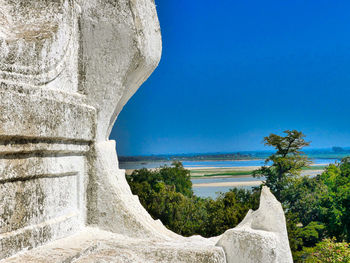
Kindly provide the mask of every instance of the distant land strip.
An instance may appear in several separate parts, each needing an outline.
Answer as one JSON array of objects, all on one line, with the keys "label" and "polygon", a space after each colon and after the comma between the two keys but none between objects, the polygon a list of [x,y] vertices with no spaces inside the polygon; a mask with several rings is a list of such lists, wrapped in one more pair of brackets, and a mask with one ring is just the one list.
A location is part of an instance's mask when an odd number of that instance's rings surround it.
[{"label": "distant land strip", "polygon": [[193,187],[230,187],[247,186],[258,186],[262,184],[262,181],[247,181],[245,182],[223,182],[207,183],[203,183],[193,184]]}]

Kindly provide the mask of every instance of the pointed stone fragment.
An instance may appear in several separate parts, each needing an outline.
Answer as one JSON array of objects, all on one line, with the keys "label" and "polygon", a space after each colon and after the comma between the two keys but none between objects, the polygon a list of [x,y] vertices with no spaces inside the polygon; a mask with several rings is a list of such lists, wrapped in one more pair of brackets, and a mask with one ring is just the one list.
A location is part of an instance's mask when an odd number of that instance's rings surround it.
[{"label": "pointed stone fragment", "polygon": [[216,245],[222,247],[225,251],[227,262],[230,263],[288,263],[293,262],[289,244],[284,213],[281,205],[275,197],[270,191],[268,187],[264,186],[261,193],[260,204],[259,209],[255,211],[250,210],[244,219],[236,228],[226,231],[219,240]]}]

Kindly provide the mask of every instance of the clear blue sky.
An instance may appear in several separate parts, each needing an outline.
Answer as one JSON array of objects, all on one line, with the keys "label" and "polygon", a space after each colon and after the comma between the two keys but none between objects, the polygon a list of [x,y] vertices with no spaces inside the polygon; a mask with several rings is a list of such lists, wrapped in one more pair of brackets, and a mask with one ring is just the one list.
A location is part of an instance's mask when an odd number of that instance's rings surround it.
[{"label": "clear blue sky", "polygon": [[307,0],[282,1],[278,0],[222,0],[218,1],[200,0],[156,0],[163,40],[163,55],[158,68],[127,104],[119,116],[111,135],[117,142],[118,155],[158,154],[163,153],[223,152],[264,149],[262,138],[271,133],[278,133],[286,129],[295,129],[302,130],[312,142],[311,148],[338,146],[350,146],[350,0]]}]

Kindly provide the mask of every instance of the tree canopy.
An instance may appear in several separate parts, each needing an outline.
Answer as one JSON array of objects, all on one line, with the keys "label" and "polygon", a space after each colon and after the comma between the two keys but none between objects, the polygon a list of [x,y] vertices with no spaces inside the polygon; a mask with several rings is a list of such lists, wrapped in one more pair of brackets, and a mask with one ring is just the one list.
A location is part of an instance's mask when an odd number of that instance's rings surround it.
[{"label": "tree canopy", "polygon": [[282,197],[282,193],[288,184],[290,178],[300,174],[302,168],[308,166],[310,162],[307,157],[303,155],[302,148],[309,145],[311,143],[304,140],[305,135],[301,132],[296,130],[284,130],[285,136],[280,136],[275,134],[271,134],[263,139],[266,146],[271,146],[275,148],[276,152],[268,157],[265,161],[265,165],[253,173],[253,177],[264,177],[265,181],[264,184],[269,187],[276,197],[281,201]]}]

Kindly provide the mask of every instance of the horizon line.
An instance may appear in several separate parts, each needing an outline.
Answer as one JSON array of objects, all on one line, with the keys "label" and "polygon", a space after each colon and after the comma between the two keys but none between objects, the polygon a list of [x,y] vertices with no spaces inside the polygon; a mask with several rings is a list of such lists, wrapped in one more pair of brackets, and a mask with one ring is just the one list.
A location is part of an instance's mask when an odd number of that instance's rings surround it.
[{"label": "horizon line", "polygon": [[[272,149],[270,150],[255,150],[227,151],[219,152],[221,151],[215,152],[201,152],[181,153],[164,153],[146,154],[126,155],[118,155],[118,157],[137,157],[156,156],[175,156],[196,155],[211,155],[215,154],[218,155],[229,154],[246,153],[250,153],[254,152],[257,153],[270,152],[275,151]],[[331,147],[315,148],[311,148],[303,150],[303,152],[313,151],[318,150],[330,150],[334,147],[340,147],[344,149],[345,150],[350,150],[350,146],[333,146]]]}]

